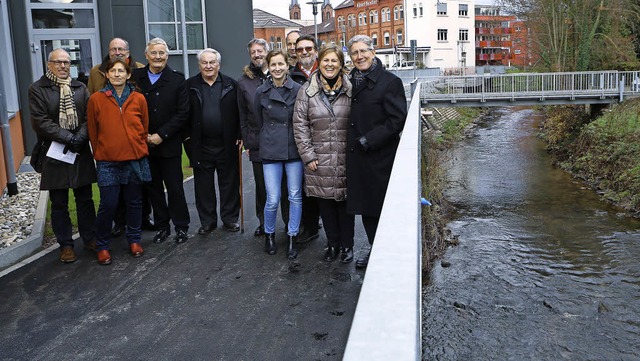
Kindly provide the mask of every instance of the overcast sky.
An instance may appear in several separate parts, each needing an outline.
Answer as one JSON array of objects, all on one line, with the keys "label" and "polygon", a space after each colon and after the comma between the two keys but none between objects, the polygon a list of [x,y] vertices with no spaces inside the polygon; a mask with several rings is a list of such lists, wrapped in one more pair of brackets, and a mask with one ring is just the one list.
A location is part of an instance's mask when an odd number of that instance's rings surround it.
[{"label": "overcast sky", "polygon": [[[288,9],[291,2],[290,0],[253,0],[253,8],[257,8],[279,16],[288,20],[289,14]],[[302,19],[307,20],[313,20],[312,6],[306,3],[311,0],[297,0],[301,7]],[[493,0],[475,0],[473,4],[491,4]],[[331,0],[330,2],[334,7],[342,3],[345,0]],[[316,16],[320,19],[320,13]]]}]

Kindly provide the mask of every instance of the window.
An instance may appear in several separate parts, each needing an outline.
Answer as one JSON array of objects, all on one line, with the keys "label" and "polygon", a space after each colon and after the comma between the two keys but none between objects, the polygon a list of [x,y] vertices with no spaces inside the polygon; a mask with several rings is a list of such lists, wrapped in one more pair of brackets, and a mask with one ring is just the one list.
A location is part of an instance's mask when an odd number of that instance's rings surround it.
[{"label": "window", "polygon": [[415,3],[413,6],[413,17],[416,18],[417,16],[417,7]]},{"label": "window", "polygon": [[[8,117],[11,118],[19,109],[19,105],[17,91],[18,87],[14,71],[15,67],[13,49],[11,39],[11,35],[9,31],[3,31],[0,37],[0,47],[4,49],[0,55],[0,61],[5,65],[0,68],[2,76],[2,83],[0,83],[0,91],[3,91],[6,96],[6,101]],[[5,1],[0,2],[0,28],[5,29],[9,29],[8,5],[6,0]],[[7,114],[2,114],[2,116],[6,116]]]},{"label": "window", "polygon": [[394,20],[400,20],[404,18],[403,10],[403,6],[401,5],[399,6],[394,7]]},{"label": "window", "polygon": [[300,15],[299,12],[294,12],[293,15],[293,19],[300,19]]},{"label": "window", "polygon": [[341,29],[342,29],[344,25],[345,27],[345,18],[343,16],[339,16],[337,20],[338,24],[338,28]]},{"label": "window", "polygon": [[390,44],[390,33],[387,31],[388,32],[384,32],[384,45],[388,45],[387,46]]},{"label": "window", "polygon": [[204,20],[204,0],[185,0],[185,13],[187,37],[187,41],[186,48],[182,42],[182,36],[181,15],[180,11],[179,0],[147,0],[144,2],[147,22],[147,38],[150,39],[157,37],[164,39],[167,43],[169,47],[170,53],[181,53],[184,48],[189,52],[196,53],[198,49],[204,49],[206,42],[206,32]]},{"label": "window", "polygon": [[374,47],[378,45],[377,41],[378,35],[377,37],[377,33],[374,33],[371,35],[372,43]]},{"label": "window", "polygon": [[366,25],[366,13],[364,12],[362,12],[358,14],[358,25],[360,26],[362,26]]},{"label": "window", "polygon": [[390,20],[390,8],[383,8],[381,11],[381,18],[382,16],[381,22],[389,22]]},{"label": "window", "polygon": [[398,29],[396,32],[396,44],[399,45],[403,44],[403,33],[401,29]]},{"label": "window", "polygon": [[459,16],[467,17],[468,15],[468,4],[459,4],[459,8],[458,12]]},{"label": "window", "polygon": [[447,15],[447,3],[439,2],[437,4],[437,15]]},{"label": "window", "polygon": [[348,17],[348,22],[350,27],[355,28],[356,26],[356,18],[355,14],[349,14]]},{"label": "window", "polygon": [[515,51],[514,49],[514,54],[518,55],[521,54],[521,50],[517,49]]},{"label": "window", "polygon": [[419,16],[422,17],[423,15],[423,6],[421,2],[419,5]]},{"label": "window", "polygon": [[270,49],[275,49],[275,40],[274,36],[271,36],[270,39]]},{"label": "window", "polygon": [[282,41],[281,37],[277,37],[276,40],[276,48],[278,49],[282,49]]},{"label": "window", "polygon": [[448,30],[446,29],[438,29],[437,32],[437,41],[447,41],[447,34]]},{"label": "window", "polygon": [[459,32],[459,41],[469,41],[469,30],[467,29],[460,29]]},{"label": "window", "polygon": [[373,10],[371,11],[370,12],[370,24],[374,24],[378,23],[378,12],[377,10]]}]

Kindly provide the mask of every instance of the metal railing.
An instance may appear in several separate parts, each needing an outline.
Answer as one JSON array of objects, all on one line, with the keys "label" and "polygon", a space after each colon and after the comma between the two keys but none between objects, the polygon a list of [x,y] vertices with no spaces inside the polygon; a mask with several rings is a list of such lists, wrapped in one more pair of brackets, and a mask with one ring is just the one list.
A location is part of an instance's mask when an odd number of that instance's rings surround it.
[{"label": "metal railing", "polygon": [[559,104],[574,103],[578,104],[597,103],[610,103],[616,101],[622,101],[625,97],[640,96],[640,71],[635,71],[596,71],[592,72],[546,73],[488,74],[465,76],[453,76],[427,77],[419,79],[422,85],[421,95],[422,103],[431,106],[480,106],[503,105]]},{"label": "metal railing", "polygon": [[422,275],[421,210],[420,199],[421,185],[420,168],[421,163],[420,84],[416,84],[416,88],[409,107],[407,118],[395,159],[370,259],[360,293],[343,360],[365,360],[369,361],[384,360],[421,360],[421,324],[422,302],[421,295]]}]

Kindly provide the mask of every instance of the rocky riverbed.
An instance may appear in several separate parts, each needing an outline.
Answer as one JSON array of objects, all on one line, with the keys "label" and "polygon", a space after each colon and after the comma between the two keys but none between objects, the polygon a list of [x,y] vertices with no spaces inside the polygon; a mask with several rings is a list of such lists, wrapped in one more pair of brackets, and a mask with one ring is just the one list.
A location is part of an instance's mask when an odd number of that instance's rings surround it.
[{"label": "rocky riverbed", "polygon": [[8,247],[26,239],[31,235],[40,194],[39,186],[40,180],[40,174],[33,172],[23,172],[16,175],[19,194],[10,197],[5,189],[0,199],[0,249]]}]

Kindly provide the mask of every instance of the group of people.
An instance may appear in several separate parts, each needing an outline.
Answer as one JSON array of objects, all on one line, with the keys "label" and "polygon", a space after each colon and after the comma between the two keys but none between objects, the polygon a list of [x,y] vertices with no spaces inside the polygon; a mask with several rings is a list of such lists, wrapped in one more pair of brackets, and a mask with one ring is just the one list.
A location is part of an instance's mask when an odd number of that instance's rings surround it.
[{"label": "group of people", "polygon": [[[346,70],[343,50],[331,44],[318,49],[314,38],[292,30],[286,37],[287,49],[270,49],[265,39],[255,38],[248,43],[250,61],[237,81],[221,72],[221,53],[208,47],[198,54],[199,73],[188,79],[167,65],[169,48],[162,38],[151,39],[145,48],[146,66],[131,60],[127,41],[116,37],[109,43],[109,55],[91,70],[87,87],[70,77],[70,56],[64,49],[54,49],[49,55],[46,74],[29,88],[31,118],[38,140],[34,154],[41,154],[32,162],[42,174],[41,189],[50,191],[52,228],[60,246],[60,260],[66,263],[75,261],[68,205],[69,189],[73,189],[76,201],[79,233],[86,247],[97,252],[98,264],[111,264],[110,241],[123,225],[133,258],[145,253],[140,245],[141,231],[152,207],[155,229],[154,243],[161,243],[171,235],[170,221],[174,225],[176,243],[187,242],[190,219],[182,182],[182,152],[183,146],[193,168],[195,200],[200,222],[199,235],[207,235],[217,228],[218,211],[214,179],[217,174],[220,199],[219,210],[224,229],[233,233],[240,229],[239,151],[245,149],[251,162],[255,181],[255,206],[259,224],[253,235],[264,236],[264,251],[271,255],[277,254],[276,225],[278,207],[285,223],[287,258],[298,257],[297,244],[319,238],[320,218],[328,240],[323,260],[348,263],[354,260],[354,215],[361,215],[369,243],[373,243],[393,162],[408,109],[401,80],[386,70],[375,54],[371,38],[358,34],[347,43],[353,69]],[[100,191],[100,203],[96,215],[90,185],[97,181]],[[55,144],[76,157],[45,156]],[[360,269],[368,265],[370,250],[355,262]]]}]

